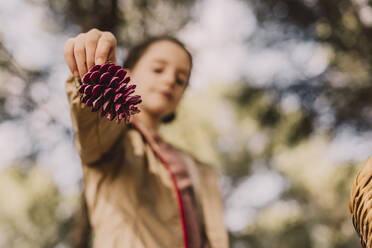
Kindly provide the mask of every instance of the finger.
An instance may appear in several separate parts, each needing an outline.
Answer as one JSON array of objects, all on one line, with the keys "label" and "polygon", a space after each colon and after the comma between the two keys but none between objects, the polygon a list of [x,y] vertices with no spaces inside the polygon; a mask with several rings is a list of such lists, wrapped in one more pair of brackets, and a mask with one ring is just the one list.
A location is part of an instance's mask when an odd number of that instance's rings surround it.
[{"label": "finger", "polygon": [[76,39],[76,41],[74,47],[74,54],[76,62],[80,77],[83,77],[87,71],[86,62],[86,57],[85,44],[84,39],[82,35],[79,35]]},{"label": "finger", "polygon": [[111,48],[108,56],[108,60],[112,61],[115,65],[116,63],[116,46],[113,46],[115,47]]},{"label": "finger", "polygon": [[75,60],[74,53],[74,40],[75,39],[71,38],[67,40],[64,46],[64,57],[67,64],[72,74],[76,77],[80,76],[79,75],[79,74]]},{"label": "finger", "polygon": [[87,33],[88,35],[88,36],[85,43],[86,59],[86,63],[88,71],[94,64],[95,62],[95,55],[98,41],[101,35],[99,31],[95,29],[93,29]]},{"label": "finger", "polygon": [[[110,50],[111,52],[112,48],[115,53],[116,41],[116,40],[114,36],[109,32],[104,32],[98,42],[96,51],[95,60],[95,64],[102,64],[106,62],[109,58]],[[111,57],[114,57],[112,54]]]}]

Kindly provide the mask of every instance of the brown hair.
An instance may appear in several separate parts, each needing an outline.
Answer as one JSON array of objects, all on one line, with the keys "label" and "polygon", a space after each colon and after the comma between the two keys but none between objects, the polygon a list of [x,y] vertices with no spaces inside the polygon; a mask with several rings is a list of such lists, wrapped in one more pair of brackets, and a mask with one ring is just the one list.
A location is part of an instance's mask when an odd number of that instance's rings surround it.
[{"label": "brown hair", "polygon": [[[81,205],[75,218],[73,226],[69,234],[69,238],[70,242],[72,248],[87,248],[91,247],[92,237],[92,231],[89,219],[87,205],[84,193],[82,194]],[[123,68],[133,69],[149,47],[156,42],[161,41],[170,41],[180,46],[187,54],[189,58],[190,62],[190,66],[192,67],[192,56],[183,43],[177,39],[173,37],[169,36],[156,36],[150,38],[135,46],[130,49],[126,58],[123,64]],[[175,113],[171,113],[162,120],[162,123],[169,123],[173,121],[176,117]]]},{"label": "brown hair", "polygon": [[131,48],[123,64],[124,67],[129,69],[133,69],[142,56],[144,55],[146,51],[150,46],[156,42],[161,41],[169,41],[174,43],[180,46],[187,54],[189,58],[191,67],[192,67],[192,56],[190,52],[188,50],[183,43],[176,38],[169,36],[156,36],[145,40],[145,41]]}]

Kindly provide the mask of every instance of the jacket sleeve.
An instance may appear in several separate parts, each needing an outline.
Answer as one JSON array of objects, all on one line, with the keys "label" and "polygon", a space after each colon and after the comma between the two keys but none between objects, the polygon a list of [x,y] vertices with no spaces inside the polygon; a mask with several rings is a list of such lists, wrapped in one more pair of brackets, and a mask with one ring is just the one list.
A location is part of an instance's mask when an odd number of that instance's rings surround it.
[{"label": "jacket sleeve", "polygon": [[70,107],[70,111],[74,135],[74,140],[75,146],[81,158],[83,164],[92,165],[103,157],[112,147],[123,133],[127,126],[123,121],[118,125],[113,121],[109,121],[107,118],[99,116],[99,111],[95,112],[91,112],[91,108],[80,102],[80,94],[78,91],[80,84],[78,78],[70,75],[66,82],[65,88]]}]

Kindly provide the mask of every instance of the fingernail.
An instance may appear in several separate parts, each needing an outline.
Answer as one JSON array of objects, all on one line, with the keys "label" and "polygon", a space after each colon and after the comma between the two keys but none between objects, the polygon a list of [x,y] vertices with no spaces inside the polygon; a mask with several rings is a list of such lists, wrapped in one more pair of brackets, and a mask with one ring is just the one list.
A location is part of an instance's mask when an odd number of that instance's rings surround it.
[{"label": "fingernail", "polygon": [[75,77],[79,77],[79,73],[76,69],[73,73]]}]

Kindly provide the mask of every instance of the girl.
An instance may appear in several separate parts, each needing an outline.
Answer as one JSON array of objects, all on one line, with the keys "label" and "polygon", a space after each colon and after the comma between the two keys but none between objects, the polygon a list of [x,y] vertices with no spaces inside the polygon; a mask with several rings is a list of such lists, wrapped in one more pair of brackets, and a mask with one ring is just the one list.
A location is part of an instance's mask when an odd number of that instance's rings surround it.
[{"label": "girl", "polygon": [[218,187],[218,175],[210,166],[199,161],[185,152],[167,143],[157,134],[160,124],[174,119],[176,109],[189,82],[193,58],[183,44],[174,38],[168,37],[153,38],[133,48],[129,53],[124,65],[127,69],[132,81],[137,85],[136,92],[143,99],[139,107],[141,112],[132,116],[129,124],[117,124],[101,117],[80,102],[78,88],[80,84],[79,79],[94,65],[110,60],[116,63],[116,39],[112,33],[94,29],[67,40],[64,49],[65,60],[72,73],[66,83],[66,90],[71,110],[71,115],[75,137],[75,145],[81,158],[83,171],[84,193],[90,222],[93,232],[93,247],[148,247],[155,248],[196,247],[228,247],[228,237],[223,221],[223,210],[221,196]]}]

